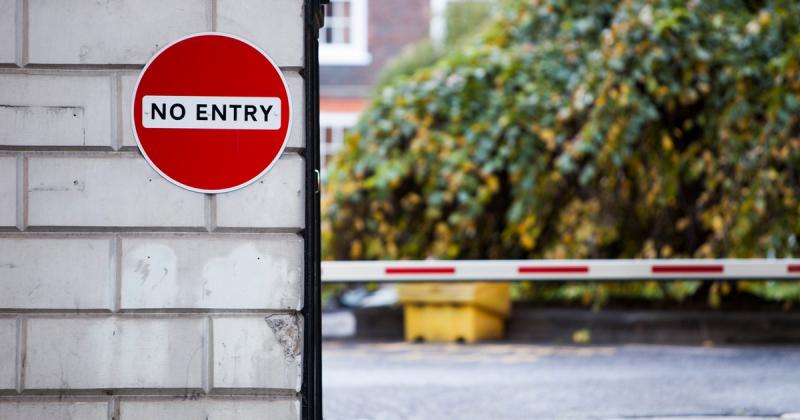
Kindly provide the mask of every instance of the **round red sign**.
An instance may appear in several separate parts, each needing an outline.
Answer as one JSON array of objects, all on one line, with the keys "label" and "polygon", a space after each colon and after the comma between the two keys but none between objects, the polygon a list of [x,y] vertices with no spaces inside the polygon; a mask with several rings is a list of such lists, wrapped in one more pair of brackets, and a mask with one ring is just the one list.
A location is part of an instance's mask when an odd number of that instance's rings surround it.
[{"label": "round red sign", "polygon": [[246,186],[268,171],[281,154],[288,140],[292,114],[287,85],[280,70],[267,54],[249,42],[234,36],[220,33],[200,33],[178,40],[160,50],[147,64],[142,71],[134,91],[132,111],[133,131],[142,154],[156,171],[175,184],[190,190],[206,193],[226,192]]}]

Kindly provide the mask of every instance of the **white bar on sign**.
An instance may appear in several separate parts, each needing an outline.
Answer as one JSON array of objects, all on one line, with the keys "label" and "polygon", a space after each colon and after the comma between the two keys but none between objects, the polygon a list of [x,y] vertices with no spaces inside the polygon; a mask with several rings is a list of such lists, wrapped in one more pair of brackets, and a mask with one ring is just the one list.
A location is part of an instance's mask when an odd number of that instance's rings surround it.
[{"label": "white bar on sign", "polygon": [[281,100],[276,97],[227,97],[187,96],[159,96],[149,95],[142,98],[142,123],[145,128],[194,129],[276,130],[281,129]]}]

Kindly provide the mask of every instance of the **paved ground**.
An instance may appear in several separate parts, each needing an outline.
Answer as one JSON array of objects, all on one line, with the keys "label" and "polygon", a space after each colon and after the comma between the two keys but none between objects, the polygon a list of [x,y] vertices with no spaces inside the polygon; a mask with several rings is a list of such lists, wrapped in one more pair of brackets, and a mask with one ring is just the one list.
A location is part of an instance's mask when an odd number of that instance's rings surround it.
[{"label": "paved ground", "polygon": [[324,417],[329,420],[376,419],[526,419],[667,417],[671,419],[702,416],[776,417],[800,411],[800,347],[724,348],[662,346],[566,347],[508,344],[454,345],[328,342],[323,347]]}]

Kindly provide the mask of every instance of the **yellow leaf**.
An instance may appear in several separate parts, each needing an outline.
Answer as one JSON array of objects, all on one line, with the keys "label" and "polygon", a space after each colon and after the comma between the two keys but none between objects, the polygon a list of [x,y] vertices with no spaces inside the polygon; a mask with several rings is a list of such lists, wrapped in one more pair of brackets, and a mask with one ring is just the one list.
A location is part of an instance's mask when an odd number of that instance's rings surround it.
[{"label": "yellow leaf", "polygon": [[350,255],[353,259],[357,259],[362,257],[363,247],[360,241],[356,240],[352,242],[351,241],[350,251]]},{"label": "yellow leaf", "polygon": [[759,19],[758,17],[759,23],[763,26],[767,26],[770,22],[770,14],[765,10],[761,10],[759,14]]},{"label": "yellow leaf", "polygon": [[731,290],[730,284],[727,282],[723,282],[720,286],[720,292],[722,295],[726,295],[730,294]]},{"label": "yellow leaf", "polygon": [[555,131],[549,128],[547,128],[540,131],[539,135],[546,144],[547,150],[554,150],[556,146],[555,142],[555,138],[556,134]]},{"label": "yellow leaf", "polygon": [[591,330],[586,329],[575,330],[572,336],[572,341],[577,344],[587,344],[591,342]]},{"label": "yellow leaf", "polygon": [[712,228],[715,232],[715,233],[719,233],[723,230],[724,226],[724,224],[723,220],[720,216],[716,215],[712,218],[711,224]]},{"label": "yellow leaf", "polygon": [[486,183],[490,191],[494,193],[494,192],[498,191],[499,187],[499,181],[497,177],[493,175],[491,175],[486,179]]},{"label": "yellow leaf", "polygon": [[596,100],[595,102],[595,106],[598,107],[603,107],[606,103],[606,99],[605,95],[600,95]]},{"label": "yellow leaf", "polygon": [[520,242],[523,247],[527,250],[531,250],[535,247],[535,242],[533,238],[530,234],[526,233],[523,233],[520,237]]},{"label": "yellow leaf", "polygon": [[664,258],[668,258],[672,256],[673,252],[672,246],[666,245],[661,248],[661,256]]},{"label": "yellow leaf", "polygon": [[661,144],[663,149],[668,152],[673,150],[674,145],[672,140],[668,134],[664,133],[662,136],[661,140]]}]

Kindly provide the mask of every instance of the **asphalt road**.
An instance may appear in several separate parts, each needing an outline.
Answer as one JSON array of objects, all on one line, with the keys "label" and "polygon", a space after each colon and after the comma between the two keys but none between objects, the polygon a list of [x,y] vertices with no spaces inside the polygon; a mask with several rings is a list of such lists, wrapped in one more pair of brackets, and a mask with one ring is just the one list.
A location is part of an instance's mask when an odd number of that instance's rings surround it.
[{"label": "asphalt road", "polygon": [[800,347],[718,348],[662,346],[561,347],[519,344],[441,345],[429,344],[328,342],[323,347],[324,414],[327,420],[456,419],[522,419],[667,417],[671,419],[716,416],[800,418],[790,414],[800,412]]}]

